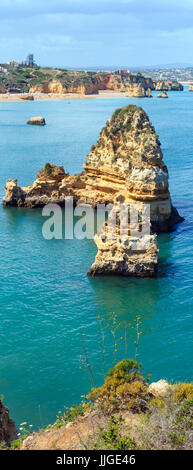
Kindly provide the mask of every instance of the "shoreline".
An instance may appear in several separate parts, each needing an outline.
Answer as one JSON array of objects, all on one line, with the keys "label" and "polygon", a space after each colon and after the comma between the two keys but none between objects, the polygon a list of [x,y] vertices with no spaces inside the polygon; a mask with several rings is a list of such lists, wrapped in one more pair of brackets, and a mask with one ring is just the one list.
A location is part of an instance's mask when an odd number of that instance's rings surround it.
[{"label": "shoreline", "polygon": [[[33,101],[28,99],[28,96],[33,96],[34,100],[35,101],[46,100],[58,100],[81,99],[95,98],[118,97],[132,97],[127,94],[127,92],[114,92],[110,90],[111,91],[102,91],[97,94],[91,94],[85,95],[78,93],[67,93],[63,94],[51,93],[20,93],[22,94],[14,93],[0,93],[0,102],[17,101]],[[26,96],[26,100],[25,99]]]}]

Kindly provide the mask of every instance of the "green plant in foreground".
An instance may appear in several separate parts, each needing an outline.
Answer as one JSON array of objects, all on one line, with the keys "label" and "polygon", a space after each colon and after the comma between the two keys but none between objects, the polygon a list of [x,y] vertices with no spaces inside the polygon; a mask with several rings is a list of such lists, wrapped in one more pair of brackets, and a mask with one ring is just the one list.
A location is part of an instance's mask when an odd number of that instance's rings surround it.
[{"label": "green plant in foreground", "polygon": [[123,426],[124,421],[122,416],[116,417],[112,415],[109,420],[109,425],[105,427],[99,427],[99,434],[97,439],[92,446],[93,450],[99,449],[106,450],[119,450],[136,449],[136,445],[135,440],[127,436],[122,435],[121,431]]},{"label": "green plant in foreground", "polygon": [[57,420],[53,427],[54,429],[58,429],[63,426],[64,426],[70,422],[72,422],[76,420],[78,418],[82,416],[83,416],[87,409],[87,403],[82,403],[84,404],[74,406],[70,408],[66,408],[66,410],[63,416],[61,412],[59,412],[57,416]]},{"label": "green plant in foreground", "polygon": [[[17,436],[19,436],[18,439],[14,440],[11,444],[11,448],[14,450],[19,450],[22,446],[24,440],[29,436],[30,432],[30,430],[25,427],[23,429],[23,427],[18,428],[23,432]],[[27,423],[25,423],[25,425],[26,427]]]},{"label": "green plant in foreground", "polygon": [[1,441],[3,442],[0,442],[0,450],[8,450],[9,448],[6,442],[5,441]]},{"label": "green plant in foreground", "polygon": [[130,409],[134,412],[140,412],[146,410],[149,399],[148,390],[148,386],[145,379],[141,376],[140,370],[141,366],[135,361],[131,359],[126,359],[118,363],[113,369],[109,371],[108,375],[104,383],[101,387],[92,389],[88,396],[91,402],[96,402],[104,412],[104,413],[109,414],[120,409]]}]

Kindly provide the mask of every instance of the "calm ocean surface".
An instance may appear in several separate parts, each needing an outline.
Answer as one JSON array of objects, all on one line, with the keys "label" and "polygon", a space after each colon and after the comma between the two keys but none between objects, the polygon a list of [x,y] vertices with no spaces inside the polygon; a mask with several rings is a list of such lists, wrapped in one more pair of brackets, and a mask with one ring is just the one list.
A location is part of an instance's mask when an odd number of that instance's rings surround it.
[{"label": "calm ocean surface", "polygon": [[[40,210],[25,210],[16,208],[4,209],[0,205],[0,310],[0,391],[10,409],[11,416],[18,424],[25,420],[36,427],[53,422],[58,411],[81,401],[81,396],[90,390],[90,380],[82,363],[84,356],[80,332],[81,326],[90,362],[98,385],[102,383],[102,367],[97,318],[98,313],[107,319],[113,310],[117,313],[122,329],[125,322],[133,322],[137,314],[142,315],[142,329],[144,334],[140,339],[139,358],[147,374],[151,372],[153,381],[162,378],[175,381],[193,381],[193,184],[193,93],[185,92],[170,92],[168,100],[123,98],[84,99],[71,100],[0,103],[0,199],[3,195],[6,178],[18,178],[18,185],[27,185],[33,182],[38,171],[47,161],[61,165],[72,174],[79,172],[91,145],[95,143],[100,130],[116,108],[132,103],[142,106],[148,114],[160,137],[165,161],[170,173],[170,190],[174,204],[186,221],[177,226],[175,233],[159,235],[160,261],[159,277],[153,280],[125,279],[119,277],[90,279],[85,274],[95,258],[96,248],[92,240],[44,240],[41,231],[44,220]],[[105,366],[107,371],[112,365],[112,338],[109,330],[106,339]],[[47,127],[26,126],[26,121],[34,114],[46,117]],[[118,340],[117,360],[122,359],[124,354],[124,345]],[[133,357],[135,352],[133,342],[128,343],[128,357]]]}]

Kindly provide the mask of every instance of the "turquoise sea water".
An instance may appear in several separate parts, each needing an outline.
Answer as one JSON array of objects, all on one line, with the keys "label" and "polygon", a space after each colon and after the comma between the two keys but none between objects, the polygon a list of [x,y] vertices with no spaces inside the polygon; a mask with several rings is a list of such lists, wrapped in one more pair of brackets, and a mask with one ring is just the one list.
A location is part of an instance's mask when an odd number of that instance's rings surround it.
[{"label": "turquoise sea water", "polygon": [[[160,260],[160,270],[158,279],[124,279],[119,277],[90,279],[85,274],[95,258],[96,248],[92,240],[44,240],[41,231],[44,220],[40,210],[29,210],[0,207],[0,258],[1,262],[0,279],[0,394],[4,395],[12,417],[18,424],[25,420],[36,427],[53,422],[58,411],[81,400],[81,396],[90,390],[90,380],[82,363],[84,356],[80,332],[82,328],[89,359],[98,385],[102,383],[102,367],[97,318],[98,313],[107,318],[112,311],[117,312],[122,328],[125,322],[132,322],[137,314],[141,314],[143,335],[140,339],[139,357],[147,374],[151,372],[153,381],[162,378],[170,380],[193,380],[192,354],[193,350],[193,255],[192,251],[193,229],[193,95],[186,90],[182,92],[170,92],[168,100],[115,98],[0,103],[0,196],[2,200],[6,178],[18,178],[19,185],[27,185],[33,182],[38,171],[47,161],[61,165],[72,174],[79,172],[91,145],[96,142],[99,131],[116,108],[132,103],[142,106],[150,117],[160,137],[165,160],[170,174],[170,188],[174,204],[186,220],[171,233],[159,236]],[[105,369],[110,369],[112,361],[112,338],[110,332],[106,336]],[[26,120],[34,114],[46,117],[47,127],[26,126]],[[124,353],[124,345],[119,340],[116,360],[121,359]],[[133,356],[135,351],[133,344],[128,343],[128,356]]]}]

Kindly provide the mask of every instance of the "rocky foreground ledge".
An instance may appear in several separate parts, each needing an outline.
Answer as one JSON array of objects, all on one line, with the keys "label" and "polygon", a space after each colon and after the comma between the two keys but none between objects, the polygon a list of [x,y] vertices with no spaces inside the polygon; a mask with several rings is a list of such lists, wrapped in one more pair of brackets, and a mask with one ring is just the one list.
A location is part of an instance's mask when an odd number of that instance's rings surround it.
[{"label": "rocky foreground ledge", "polygon": [[9,417],[9,409],[3,404],[1,400],[0,401],[0,442],[4,442],[5,444],[9,446],[13,440],[17,438],[17,432],[14,421]]},{"label": "rocky foreground ledge", "polygon": [[[142,108],[134,105],[130,105],[120,109],[117,109],[101,131],[97,144],[92,146],[83,166],[84,171],[80,174],[71,176],[61,167],[47,163],[43,169],[38,173],[37,178],[31,186],[19,187],[16,179],[6,181],[6,195],[3,200],[4,206],[14,206],[30,208],[42,207],[49,203],[56,203],[64,207],[66,196],[73,196],[75,205],[89,204],[94,208],[99,203],[113,203],[116,207],[120,199],[127,205],[134,204],[138,211],[140,219],[144,202],[150,206],[150,218],[152,233],[149,247],[142,250],[133,250],[131,236],[127,241],[128,245],[119,245],[116,240],[112,244],[106,243],[101,244],[98,236],[94,237],[99,250],[95,265],[90,269],[89,274],[116,274],[141,276],[156,275],[157,271],[158,253],[155,233],[171,231],[175,224],[183,220],[173,206],[170,195],[168,180],[168,170],[163,160],[160,141],[147,115]],[[117,235],[119,231],[117,226]]]},{"label": "rocky foreground ledge", "polygon": [[73,450],[90,450],[94,449],[107,450],[157,450],[192,449],[193,384],[182,383],[171,385],[165,380],[160,380],[149,385],[147,380],[141,375],[140,368],[135,361],[128,359],[120,362],[106,376],[104,384],[100,387],[92,389],[88,396],[89,401],[83,402],[78,406],[72,408],[64,414],[59,414],[55,423],[46,429],[30,435],[20,445],[22,450],[50,450],[54,449]]}]

